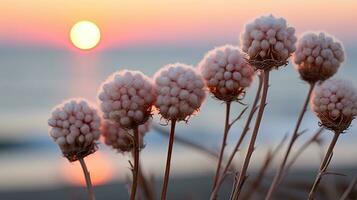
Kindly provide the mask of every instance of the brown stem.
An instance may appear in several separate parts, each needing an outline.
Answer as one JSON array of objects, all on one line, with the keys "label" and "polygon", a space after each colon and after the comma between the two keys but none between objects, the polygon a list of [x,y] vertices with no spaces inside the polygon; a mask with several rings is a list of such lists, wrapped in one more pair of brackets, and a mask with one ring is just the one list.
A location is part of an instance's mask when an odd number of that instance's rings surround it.
[{"label": "brown stem", "polygon": [[241,169],[240,172],[237,185],[233,195],[233,200],[238,200],[242,188],[246,178],[246,174],[250,161],[252,154],[253,154],[255,142],[259,131],[259,129],[263,115],[266,104],[268,90],[269,84],[269,70],[265,70],[264,72],[263,83],[263,88],[262,97],[260,100],[260,104],[255,124],[254,128],[248,148],[248,150]]},{"label": "brown stem", "polygon": [[347,188],[344,192],[340,199],[341,200],[346,200],[349,195],[355,186],[357,182],[357,176],[355,176]]},{"label": "brown stem", "polygon": [[262,181],[265,176],[267,171],[268,171],[269,166],[274,158],[280,150],[284,144],[287,138],[287,135],[285,135],[281,141],[273,151],[271,151],[269,150],[266,157],[262,167],[259,171],[258,175],[257,176],[245,194],[246,195],[241,198],[245,200],[246,200],[250,199],[251,195],[255,193],[255,192],[260,186]]},{"label": "brown stem", "polygon": [[[176,143],[181,143],[181,144],[191,148],[199,151],[206,154],[211,157],[215,159],[218,159],[219,155],[214,151],[200,144],[196,143],[193,142],[183,137],[178,136],[180,135],[176,135],[175,134],[174,139]],[[167,131],[159,126],[153,125],[153,129],[154,129],[160,134],[166,137],[169,137],[170,135],[169,131]]]},{"label": "brown stem", "polygon": [[152,188],[149,185],[147,180],[146,179],[140,166],[139,167],[139,184],[140,186],[143,190],[143,192],[147,200],[154,200],[155,198],[155,196],[153,192],[154,192]]},{"label": "brown stem", "polygon": [[216,186],[211,194],[211,200],[217,199],[217,195],[220,188],[228,171],[230,168],[233,160],[240,147],[240,146],[249,130],[250,124],[256,110],[257,110],[257,106],[260,96],[262,85],[262,77],[263,76],[259,75],[259,81],[258,86],[253,104],[247,119],[245,125],[235,146],[230,156],[219,180],[218,181]]},{"label": "brown stem", "polygon": [[85,163],[84,159],[81,157],[79,158],[78,159],[80,163],[84,174],[87,187],[89,198],[91,200],[95,200],[95,196],[93,191],[93,187],[91,181],[90,174]]},{"label": "brown stem", "polygon": [[136,192],[138,183],[139,165],[139,149],[140,151],[139,142],[139,137],[138,126],[134,128],[134,162],[133,177],[133,181],[131,189],[130,198],[130,200],[135,200]]},{"label": "brown stem", "polygon": [[322,127],[320,127],[311,138],[304,143],[297,151],[291,159],[289,163],[287,164],[285,168],[284,173],[282,176],[282,178],[286,175],[292,166],[296,161],[297,159],[308,147],[309,146],[315,142],[317,142],[320,136],[324,130],[324,128]]},{"label": "brown stem", "polygon": [[224,133],[221,148],[218,160],[216,172],[214,179],[212,190],[213,191],[217,184],[217,182],[220,176],[220,171],[223,157],[224,153],[224,150],[226,145],[229,127],[229,123],[230,113],[231,102],[226,102],[226,111],[225,120]]},{"label": "brown stem", "polygon": [[170,132],[169,143],[167,157],[165,173],[164,180],[161,197],[161,200],[166,200],[167,192],[168,183],[169,179],[170,171],[171,158],[173,146],[174,140],[175,128],[176,122],[177,121],[173,120],[171,122],[171,128]]},{"label": "brown stem", "polygon": [[311,84],[303,106],[300,112],[295,128],[288,146],[287,150],[276,174],[270,187],[266,197],[265,196],[265,200],[270,200],[272,197],[278,185],[280,184],[284,170],[287,161],[292,148],[295,142],[299,136],[299,128],[300,126],[305,113],[306,112],[310,97],[314,88],[315,84],[316,83],[311,83]]},{"label": "brown stem", "polygon": [[316,177],[313,185],[310,191],[308,199],[311,200],[313,200],[316,192],[320,183],[322,176],[326,170],[329,164],[332,157],[333,151],[334,148],[337,142],[338,138],[340,134],[339,132],[335,132],[332,140],[326,153],[322,163],[321,164],[319,170],[319,172]]}]

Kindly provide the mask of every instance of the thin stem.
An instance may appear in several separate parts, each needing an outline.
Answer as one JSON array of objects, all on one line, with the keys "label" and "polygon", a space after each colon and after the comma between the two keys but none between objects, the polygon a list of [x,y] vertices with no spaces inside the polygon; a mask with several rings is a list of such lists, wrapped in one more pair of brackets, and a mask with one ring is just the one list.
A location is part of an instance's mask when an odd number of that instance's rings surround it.
[{"label": "thin stem", "polygon": [[335,132],[334,136],[331,142],[323,160],[323,161],[320,166],[319,171],[319,172],[316,177],[313,185],[310,191],[308,199],[311,200],[313,200],[316,192],[320,183],[322,176],[326,170],[329,164],[332,157],[333,151],[334,148],[337,142],[337,141],[340,134],[341,133]]},{"label": "thin stem", "polygon": [[267,195],[265,199],[265,200],[269,200],[272,198],[273,194],[277,188],[281,181],[285,166],[292,148],[295,142],[299,136],[299,129],[302,122],[302,120],[307,109],[308,103],[315,85],[315,83],[311,83],[311,84],[303,106],[300,112],[295,128],[288,146],[287,150],[276,174],[270,187]]},{"label": "thin stem", "polygon": [[229,127],[230,113],[231,102],[226,102],[226,111],[225,120],[224,133],[221,148],[218,161],[217,166],[216,172],[213,184],[212,191],[213,191],[217,184],[217,182],[220,176],[220,171],[223,157],[224,153],[224,150],[226,145]]},{"label": "thin stem", "polygon": [[211,200],[213,200],[217,198],[217,194],[219,190],[228,171],[231,167],[232,162],[235,156],[239,149],[242,142],[249,130],[250,124],[257,109],[257,105],[259,100],[262,86],[262,77],[263,76],[259,75],[259,81],[258,86],[253,104],[247,119],[244,127],[237,142],[235,147],[234,148],[222,173],[219,180],[218,181],[216,186],[211,194]]},{"label": "thin stem", "polygon": [[140,186],[143,190],[143,192],[147,200],[153,200],[155,199],[154,190],[149,186],[148,182],[145,177],[141,168],[141,166],[139,166],[139,182]]},{"label": "thin stem", "polygon": [[[178,136],[180,135],[176,135],[175,134],[174,139],[176,143],[181,143],[181,144],[204,153],[213,158],[216,160],[220,156],[216,152],[211,150],[211,149],[204,146],[200,144],[196,143],[193,142],[183,137]],[[166,137],[169,137],[170,135],[169,131],[167,131],[164,129],[156,125],[153,125],[153,129],[157,131],[157,133]]]},{"label": "thin stem", "polygon": [[171,128],[170,132],[169,143],[167,157],[165,173],[164,180],[161,197],[161,200],[166,200],[167,192],[168,183],[169,179],[170,171],[171,159],[173,146],[174,140],[175,128],[176,122],[177,121],[173,120],[171,122]]},{"label": "thin stem", "polygon": [[357,182],[357,176],[355,176],[347,188],[344,192],[340,199],[341,200],[346,200],[349,195],[355,186]]},{"label": "thin stem", "polygon": [[290,161],[286,166],[282,178],[288,173],[290,169],[296,161],[299,156],[312,144],[319,141],[319,138],[322,133],[324,130],[324,128],[322,127],[320,127],[309,140],[308,140],[299,148],[295,154],[291,159]]},{"label": "thin stem", "polygon": [[85,163],[84,159],[81,157],[78,159],[81,165],[85,178],[87,188],[89,197],[90,200],[95,200],[95,196],[93,191],[93,187],[91,181],[90,174]]},{"label": "thin stem", "polygon": [[133,177],[133,181],[131,189],[130,198],[130,200],[135,200],[136,192],[138,183],[139,165],[139,149],[140,151],[139,142],[139,137],[138,126],[134,128],[134,162]]},{"label": "thin stem", "polygon": [[256,190],[258,190],[264,177],[265,177],[266,173],[268,170],[269,166],[274,158],[280,150],[284,144],[287,138],[287,135],[285,135],[281,141],[274,150],[271,151],[269,150],[266,157],[263,165],[258,174],[256,178],[252,183],[246,193],[245,191],[245,196],[242,197],[242,199],[246,200],[250,199],[251,195],[253,195],[254,194]]},{"label": "thin stem", "polygon": [[253,154],[255,142],[259,131],[259,129],[263,115],[266,104],[268,90],[269,84],[269,70],[266,70],[262,73],[264,73],[263,82],[263,86],[262,97],[260,100],[260,104],[255,124],[254,128],[249,145],[248,150],[241,169],[240,172],[237,185],[233,195],[233,200],[238,200],[241,190],[246,179],[246,174],[250,161],[252,154]]}]

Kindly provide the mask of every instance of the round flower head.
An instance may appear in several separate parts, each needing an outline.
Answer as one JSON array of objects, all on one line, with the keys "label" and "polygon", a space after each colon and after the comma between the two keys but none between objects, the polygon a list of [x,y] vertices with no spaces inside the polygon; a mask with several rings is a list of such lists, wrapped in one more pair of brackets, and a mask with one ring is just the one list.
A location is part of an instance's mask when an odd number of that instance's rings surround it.
[{"label": "round flower head", "polygon": [[296,49],[295,44],[297,40],[295,33],[295,29],[292,27],[288,27],[285,19],[281,18],[276,18],[272,15],[267,16],[262,16],[247,24],[243,33],[241,37],[242,50],[248,54],[250,63],[255,67],[259,69],[270,69],[274,67],[276,68],[283,65],[287,65],[287,60]]},{"label": "round flower head", "polygon": [[295,65],[300,74],[302,79],[309,82],[323,81],[329,78],[334,75],[337,71],[339,67],[344,60],[344,51],[341,43],[331,36],[330,36],[322,32],[320,33],[307,33],[303,35],[301,39],[299,39],[296,52],[294,58]]},{"label": "round flower head", "polygon": [[92,153],[96,150],[95,142],[99,139],[100,135],[100,118],[98,114],[96,109],[85,100],[81,99],[71,99],[57,106],[53,109],[52,114],[48,122],[50,129],[49,133],[52,138],[59,146],[64,156],[68,158],[69,161],[75,161],[88,155]]},{"label": "round flower head", "polygon": [[247,62],[242,52],[236,47],[228,45],[219,47],[212,50],[207,53],[204,58],[199,64],[199,68],[205,80],[206,85],[212,94],[217,98],[224,101],[229,101],[238,100],[239,96],[244,92],[246,87],[250,86],[253,79],[254,74],[254,70]]},{"label": "round flower head", "polygon": [[163,118],[170,120],[185,120],[196,111],[198,110],[202,103],[205,97],[205,88],[204,81],[200,74],[191,66],[179,63],[171,64],[164,67],[158,71],[155,75],[155,88],[157,96],[157,99],[155,104]]},{"label": "round flower head", "polygon": [[[104,138],[105,144],[106,144],[117,150],[122,153],[126,152],[130,152],[133,150],[134,146],[134,137],[132,133],[130,133],[128,129],[123,129],[119,127],[117,123],[115,123],[111,122],[107,120],[102,123],[101,131]],[[151,120],[148,120],[147,122],[138,126],[139,136],[139,145],[141,149],[144,148],[144,143],[143,139],[145,135],[150,129],[151,124]]]},{"label": "round flower head", "polygon": [[137,71],[132,71],[124,70],[113,74],[102,84],[102,89],[99,93],[99,99],[101,102],[101,108],[103,112],[103,119],[109,119],[119,124],[119,126],[125,129],[131,129],[146,122],[151,114],[153,105],[155,98],[152,82],[149,78],[142,73]]},{"label": "round flower head", "polygon": [[323,126],[334,131],[341,132],[347,129],[354,118],[357,114],[357,91],[353,86],[351,82],[342,80],[327,80],[316,87],[313,92],[311,100],[311,105],[312,109],[319,118]]}]

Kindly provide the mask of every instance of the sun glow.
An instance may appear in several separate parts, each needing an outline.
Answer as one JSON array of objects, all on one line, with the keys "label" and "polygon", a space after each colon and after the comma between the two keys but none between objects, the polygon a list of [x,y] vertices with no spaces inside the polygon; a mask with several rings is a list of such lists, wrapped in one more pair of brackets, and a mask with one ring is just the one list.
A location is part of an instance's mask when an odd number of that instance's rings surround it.
[{"label": "sun glow", "polygon": [[71,29],[70,34],[70,39],[74,46],[80,49],[85,50],[91,49],[95,47],[98,44],[100,40],[100,31],[97,25],[92,22],[88,21],[80,21],[75,24]]}]

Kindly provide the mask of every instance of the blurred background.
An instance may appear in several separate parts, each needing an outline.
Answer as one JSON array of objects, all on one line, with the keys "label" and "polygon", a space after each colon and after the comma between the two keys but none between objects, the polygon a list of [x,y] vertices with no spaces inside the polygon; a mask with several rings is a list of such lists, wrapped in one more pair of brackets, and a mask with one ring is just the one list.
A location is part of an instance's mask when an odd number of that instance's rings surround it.
[{"label": "blurred background", "polygon": [[[226,44],[239,45],[239,36],[246,22],[261,15],[272,14],[286,18],[289,24],[296,28],[298,35],[306,31],[324,30],[335,36],[344,43],[347,59],[335,77],[351,80],[357,86],[357,26],[355,26],[357,2],[353,0],[306,0],[286,1],[282,0],[262,1],[257,0],[243,1],[194,1],[190,0],[150,1],[139,0],[135,1],[50,0],[1,0],[0,6],[0,200],[32,199],[86,199],[83,176],[78,163],[69,163],[61,154],[55,143],[49,138],[47,121],[52,107],[70,97],[83,97],[95,102],[97,92],[102,81],[113,72],[123,69],[139,70],[151,76],[166,63],[179,62],[196,65],[208,50]],[[286,133],[291,133],[309,86],[300,80],[293,66],[289,65],[272,73],[268,103],[249,171],[253,178],[264,161],[267,150],[276,146]],[[207,199],[217,161],[206,154],[175,142],[172,164],[172,175],[169,190],[169,199]],[[130,173],[128,161],[130,157],[117,153],[100,143],[98,152],[85,158],[95,186],[98,199],[126,199]],[[208,97],[198,114],[190,119],[188,123],[179,123],[177,132],[178,136],[217,152],[221,144],[224,119],[224,104]],[[165,161],[168,138],[153,130],[145,136],[146,147],[142,152],[142,163],[145,174],[154,178],[156,190],[160,190]],[[349,131],[340,138],[330,167],[347,176],[330,178],[347,184],[357,172],[356,120]],[[311,184],[324,151],[316,145],[311,145],[298,160],[287,180],[302,180],[301,184]],[[97,46],[90,50],[81,50],[73,46],[69,38],[70,29],[77,21],[89,20],[97,24],[101,32],[101,39]],[[317,118],[308,110],[300,130],[308,130],[297,142],[297,147],[304,143],[318,127]],[[228,153],[236,142],[244,123],[246,116],[230,131]],[[249,90],[243,102],[249,104],[254,96],[256,83]],[[240,166],[246,147],[237,154],[234,164]],[[230,191],[232,186],[229,182],[224,186],[222,200]],[[235,104],[232,116],[238,115],[244,106]],[[325,130],[323,137],[325,144],[330,140],[332,134]],[[270,171],[275,171],[279,155],[272,164]],[[160,118],[155,117],[155,125],[161,126]],[[342,192],[335,188],[338,195]]]}]

